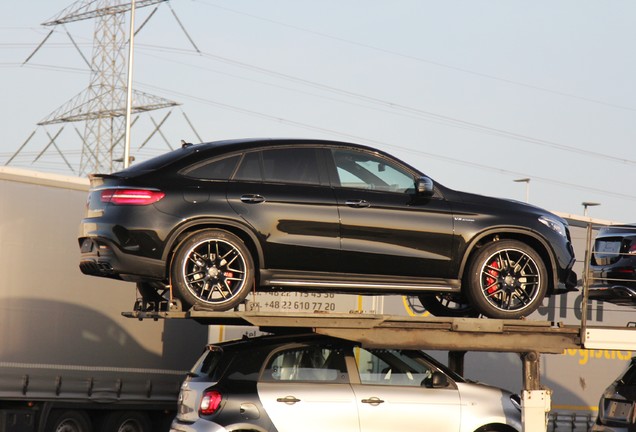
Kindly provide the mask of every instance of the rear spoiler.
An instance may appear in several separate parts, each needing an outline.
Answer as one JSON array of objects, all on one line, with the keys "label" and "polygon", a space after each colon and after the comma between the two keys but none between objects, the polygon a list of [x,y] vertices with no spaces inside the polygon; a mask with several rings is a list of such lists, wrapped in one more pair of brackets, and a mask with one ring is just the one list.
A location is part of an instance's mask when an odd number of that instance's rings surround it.
[{"label": "rear spoiler", "polygon": [[92,173],[94,174],[89,174],[88,177],[90,181],[90,186],[93,188],[98,187],[104,184],[106,179],[113,179],[120,178],[122,177],[111,174],[106,174]]}]

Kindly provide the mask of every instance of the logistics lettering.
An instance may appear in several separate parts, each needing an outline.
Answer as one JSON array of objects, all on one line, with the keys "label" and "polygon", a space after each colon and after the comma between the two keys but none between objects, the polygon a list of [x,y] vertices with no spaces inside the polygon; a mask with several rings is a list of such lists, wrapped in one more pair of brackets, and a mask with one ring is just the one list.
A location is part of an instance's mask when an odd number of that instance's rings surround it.
[{"label": "logistics lettering", "polygon": [[580,358],[578,362],[580,365],[584,365],[593,359],[603,359],[616,360],[629,361],[633,355],[633,351],[605,350],[570,349],[566,349],[564,353],[566,355]]}]

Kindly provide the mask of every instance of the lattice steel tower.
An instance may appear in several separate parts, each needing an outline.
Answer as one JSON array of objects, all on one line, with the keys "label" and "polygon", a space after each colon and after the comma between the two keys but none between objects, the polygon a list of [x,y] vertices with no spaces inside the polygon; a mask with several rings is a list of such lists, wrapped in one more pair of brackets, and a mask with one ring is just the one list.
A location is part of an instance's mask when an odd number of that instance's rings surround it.
[{"label": "lattice steel tower", "polygon": [[[96,18],[91,66],[91,73],[89,87],[67,102],[38,124],[43,125],[66,122],[85,121],[85,127],[79,175],[84,175],[94,172],[111,172],[123,168],[127,84],[126,67],[126,57],[128,40],[126,28],[126,12],[131,10],[130,0],[80,0],[65,9],[55,18],[43,23],[47,27],[92,18]],[[133,91],[132,113],[137,113],[175,106],[179,103],[137,91]],[[163,2],[168,0],[137,0],[134,7],[139,8]]]}]

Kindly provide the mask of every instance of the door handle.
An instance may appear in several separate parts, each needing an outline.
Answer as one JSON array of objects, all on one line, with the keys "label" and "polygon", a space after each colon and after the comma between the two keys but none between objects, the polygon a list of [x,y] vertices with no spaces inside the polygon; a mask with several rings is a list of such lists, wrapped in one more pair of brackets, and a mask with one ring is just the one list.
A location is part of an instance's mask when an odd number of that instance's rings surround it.
[{"label": "door handle", "polygon": [[240,200],[245,203],[251,204],[256,203],[261,203],[265,201],[264,197],[258,194],[247,194],[241,196]]},{"label": "door handle", "polygon": [[347,200],[345,203],[347,206],[355,208],[365,208],[370,207],[371,204],[368,201],[364,200]]},{"label": "door handle", "polygon": [[362,399],[361,402],[364,403],[374,405],[378,405],[385,402],[385,401],[376,397],[372,397],[367,399]]},{"label": "door handle", "polygon": [[277,398],[276,401],[288,404],[294,404],[298,402],[300,402],[300,400],[293,396],[287,396],[283,398]]}]

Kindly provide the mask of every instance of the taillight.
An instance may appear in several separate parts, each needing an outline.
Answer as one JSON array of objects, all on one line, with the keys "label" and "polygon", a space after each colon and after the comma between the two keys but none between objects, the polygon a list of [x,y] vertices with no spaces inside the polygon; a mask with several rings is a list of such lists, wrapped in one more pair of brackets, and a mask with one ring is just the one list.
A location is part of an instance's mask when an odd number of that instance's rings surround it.
[{"label": "taillight", "polygon": [[165,195],[165,193],[157,190],[141,189],[106,189],[101,192],[101,203],[108,203],[118,205],[148,205],[160,201]]},{"label": "taillight", "polygon": [[203,415],[207,415],[214,414],[218,410],[220,405],[222,401],[222,395],[217,391],[208,391],[204,393],[200,403],[199,414]]},{"label": "taillight", "polygon": [[614,271],[621,274],[633,274],[635,273],[635,269],[632,267],[622,267],[612,270]]},{"label": "taillight", "polygon": [[636,254],[636,242],[632,242],[628,250],[628,254]]}]

